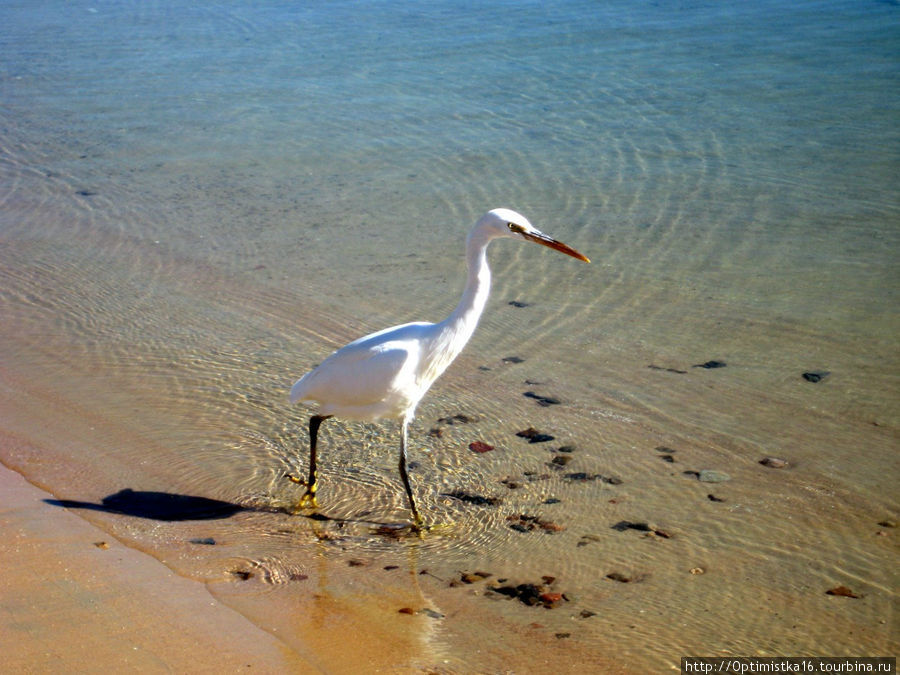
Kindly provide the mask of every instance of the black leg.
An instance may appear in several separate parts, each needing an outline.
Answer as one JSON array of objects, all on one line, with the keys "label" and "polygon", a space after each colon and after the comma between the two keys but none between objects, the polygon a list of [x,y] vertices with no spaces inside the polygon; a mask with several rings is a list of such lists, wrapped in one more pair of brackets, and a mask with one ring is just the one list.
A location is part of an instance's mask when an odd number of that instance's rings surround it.
[{"label": "black leg", "polygon": [[[314,508],[318,506],[316,497],[317,485],[317,439],[319,427],[323,421],[331,417],[331,415],[315,415],[310,418],[309,424],[310,446],[309,475],[306,484],[306,491],[299,501],[297,508],[299,509],[312,507]],[[288,477],[294,482],[303,484],[301,480],[289,475]]]},{"label": "black leg", "polygon": [[405,418],[402,422],[401,433],[401,443],[399,465],[399,469],[409,501],[410,507],[414,520],[413,528],[417,531],[421,529],[422,523],[415,501],[411,487],[407,470],[406,462],[407,432],[408,421]]}]

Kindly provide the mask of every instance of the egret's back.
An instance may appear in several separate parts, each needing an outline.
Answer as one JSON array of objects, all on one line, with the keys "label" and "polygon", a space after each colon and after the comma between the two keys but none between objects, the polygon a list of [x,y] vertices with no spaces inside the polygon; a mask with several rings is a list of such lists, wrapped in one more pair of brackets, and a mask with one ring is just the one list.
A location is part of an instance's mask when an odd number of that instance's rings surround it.
[{"label": "egret's back", "polygon": [[291,402],[312,401],[320,404],[320,414],[354,419],[371,420],[386,417],[404,417],[414,408],[423,394],[419,374],[421,355],[430,340],[432,323],[409,323],[373,333],[348,344],[332,354],[318,366],[295,383],[291,390]]}]

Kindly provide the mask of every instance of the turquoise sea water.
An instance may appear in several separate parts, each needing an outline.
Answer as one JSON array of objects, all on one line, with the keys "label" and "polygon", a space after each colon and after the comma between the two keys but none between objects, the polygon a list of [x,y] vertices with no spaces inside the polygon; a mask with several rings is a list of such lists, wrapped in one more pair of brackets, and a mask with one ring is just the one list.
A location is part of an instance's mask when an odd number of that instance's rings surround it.
[{"label": "turquoise sea water", "polygon": [[[474,568],[522,582],[552,575],[573,600],[549,612],[418,578],[414,601],[443,617],[416,616],[421,635],[401,667],[455,672],[560,669],[555,656],[574,653],[608,671],[660,671],[687,654],[896,653],[896,532],[877,523],[897,519],[900,200],[900,7],[872,2],[261,3],[184,7],[179,3],[3,3],[0,16],[0,428],[17,443],[0,444],[0,460],[60,498],[96,503],[124,488],[208,497],[251,508],[225,520],[175,523],[86,509],[83,515],[191,577],[290,645],[311,645],[330,663],[328,640],[296,618],[311,588],[355,604],[363,594],[395,619],[390,597],[412,591],[409,582],[380,571],[409,555],[443,581]],[[330,423],[323,433],[322,512],[349,521],[322,534],[318,522],[277,512],[296,498],[281,474],[304,467],[306,413],[285,402],[291,382],[345,341],[393,323],[444,318],[462,290],[464,233],[479,214],[495,206],[508,206],[592,258],[591,265],[503,241],[491,247],[494,293],[475,339],[422,404],[414,430],[413,481],[426,509],[454,531],[419,542],[386,540],[371,523],[403,521],[406,507],[395,471],[394,426]],[[567,528],[554,534],[510,530],[508,516],[536,515]],[[475,507],[444,495],[456,490],[503,499],[497,508]],[[532,425],[557,437],[549,445],[527,444],[514,433]],[[671,539],[611,528],[621,521],[650,522]],[[711,486],[695,479],[701,469],[726,471],[732,480]],[[563,401],[545,409],[523,395],[528,389]],[[363,559],[372,575],[366,586],[345,559]],[[825,596],[837,584],[860,591],[860,600]],[[453,413],[476,420],[428,434]],[[578,473],[620,477],[622,484],[566,478]],[[499,447],[483,457],[467,451],[473,439]],[[563,444],[577,447],[568,465],[553,464]],[[759,466],[770,455],[788,460],[785,471]],[[831,373],[816,385],[801,378],[807,370]],[[195,536],[213,536],[221,546],[190,546]],[[232,572],[243,567],[260,572],[244,584]],[[612,572],[641,580],[627,585],[606,578]],[[728,363],[721,369],[694,368],[712,358]]]}]

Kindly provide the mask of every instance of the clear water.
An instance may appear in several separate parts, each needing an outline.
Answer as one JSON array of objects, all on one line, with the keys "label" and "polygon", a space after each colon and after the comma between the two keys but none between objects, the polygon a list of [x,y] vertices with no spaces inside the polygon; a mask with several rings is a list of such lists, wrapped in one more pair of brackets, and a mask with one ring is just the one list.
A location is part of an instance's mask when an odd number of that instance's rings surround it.
[{"label": "clear water", "polygon": [[[61,498],[97,505],[122,489],[207,497],[246,508],[226,518],[172,522],[148,516],[146,499],[124,509],[82,508],[76,512],[210,588],[215,595],[328,668],[349,667],[342,632],[383,636],[385,649],[367,656],[375,669],[529,673],[594,665],[602,672],[649,672],[676,666],[683,654],[896,654],[896,531],[877,523],[897,519],[900,199],[900,36],[897,4],[876,2],[489,3],[224,3],[197,9],[177,3],[4,3],[0,11],[0,395],[1,461]],[[427,514],[448,527],[421,540],[388,537],[377,528],[406,519],[392,424],[327,423],[322,436],[322,512],[337,520],[319,521],[284,513],[300,494],[282,475],[305,467],[307,410],[286,404],[290,382],[347,340],[396,322],[443,319],[462,289],[464,236],[479,213],[502,204],[594,259],[590,267],[536,247],[500,242],[490,250],[495,289],[473,342],[422,403],[413,430],[413,482]],[[491,581],[456,588],[447,582],[476,569],[519,583],[551,576],[571,600],[550,611],[484,593]],[[566,528],[553,533],[511,530],[508,516],[534,515]],[[445,496],[456,490],[503,500],[481,507]],[[514,434],[531,425],[557,438],[531,445]],[[647,523],[671,538],[611,527],[620,521]],[[726,471],[732,480],[711,485],[695,478],[700,469]],[[576,472],[620,478],[622,484],[566,478]],[[567,466],[552,463],[561,445],[576,446]],[[540,408],[526,391],[559,398],[561,404]],[[838,584],[850,587],[861,599],[826,596]],[[466,449],[476,439],[498,447],[481,456]],[[786,470],[760,466],[766,455],[788,460]],[[830,371],[817,385],[801,379],[805,371]],[[473,418],[468,424],[438,424],[456,413]],[[727,368],[694,368],[714,358]],[[433,613],[398,615],[407,606]]]}]

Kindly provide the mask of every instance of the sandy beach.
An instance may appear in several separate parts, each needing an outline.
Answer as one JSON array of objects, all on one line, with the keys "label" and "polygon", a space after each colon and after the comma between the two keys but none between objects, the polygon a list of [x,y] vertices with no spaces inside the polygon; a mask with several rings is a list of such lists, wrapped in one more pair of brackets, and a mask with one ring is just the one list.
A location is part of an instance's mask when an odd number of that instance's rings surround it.
[{"label": "sandy beach", "polygon": [[[272,673],[321,671],[288,646],[216,600],[202,584],[180,577],[155,559],[123,544],[74,514],[46,503],[52,496],[24,480],[18,473],[0,466],[0,586],[0,644],[4,672],[29,673],[66,672],[75,673],[108,672],[111,667],[131,672],[251,672]],[[17,442],[7,437],[3,443]]]}]

